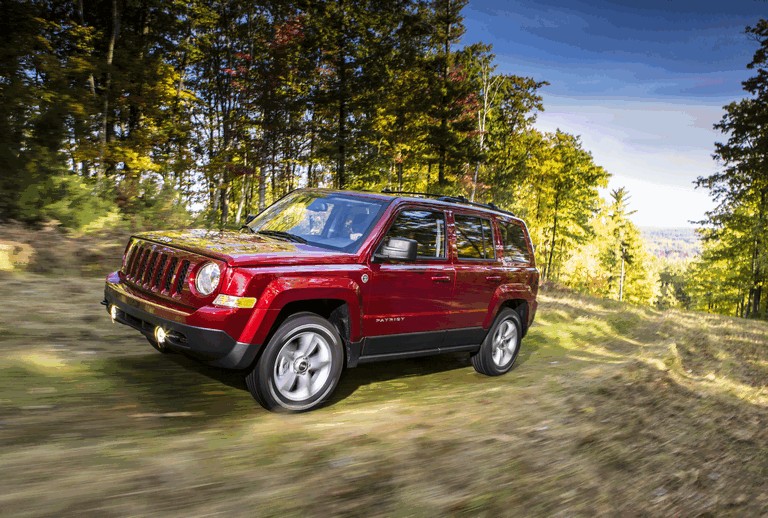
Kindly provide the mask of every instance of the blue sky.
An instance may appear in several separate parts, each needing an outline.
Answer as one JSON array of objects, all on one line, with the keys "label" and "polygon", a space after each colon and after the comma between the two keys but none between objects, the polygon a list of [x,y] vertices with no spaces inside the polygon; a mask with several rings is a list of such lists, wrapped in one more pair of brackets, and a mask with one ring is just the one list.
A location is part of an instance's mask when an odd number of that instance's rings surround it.
[{"label": "blue sky", "polygon": [[585,147],[592,152],[596,162],[613,174],[610,189],[622,186],[629,188],[635,223],[644,226],[690,226],[689,220],[700,220],[712,204],[706,191],[694,190],[692,182],[698,176],[712,174],[718,167],[711,157],[714,142],[724,138],[711,127],[721,118],[724,105],[745,96],[740,83],[750,75],[746,67],[757,45],[744,34],[745,27],[768,15],[768,4],[765,0],[687,1],[646,0],[625,2],[540,0],[511,1],[471,0],[464,12],[466,31],[463,43],[492,43],[500,72],[528,76],[551,83],[542,90],[545,111],[538,116],[537,128],[546,131],[561,130],[581,136]]}]

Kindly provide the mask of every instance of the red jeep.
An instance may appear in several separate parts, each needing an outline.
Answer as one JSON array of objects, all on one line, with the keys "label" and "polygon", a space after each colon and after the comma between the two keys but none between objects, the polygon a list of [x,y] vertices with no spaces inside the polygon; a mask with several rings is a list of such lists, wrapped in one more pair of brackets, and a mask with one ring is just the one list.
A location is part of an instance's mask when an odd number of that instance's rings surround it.
[{"label": "red jeep", "polygon": [[113,321],[139,329],[160,352],[180,351],[215,366],[244,370],[251,394],[267,409],[309,410],[323,403],[333,393],[343,368],[367,362],[463,351],[470,353],[475,370],[486,375],[501,375],[510,370],[520,349],[520,342],[535,317],[539,276],[527,228],[521,220],[493,206],[469,203],[463,198],[422,196],[415,193],[368,193],[311,189],[294,191],[269,207],[237,232],[194,230],[143,233],[130,238],[121,269],[107,277],[104,302]]}]

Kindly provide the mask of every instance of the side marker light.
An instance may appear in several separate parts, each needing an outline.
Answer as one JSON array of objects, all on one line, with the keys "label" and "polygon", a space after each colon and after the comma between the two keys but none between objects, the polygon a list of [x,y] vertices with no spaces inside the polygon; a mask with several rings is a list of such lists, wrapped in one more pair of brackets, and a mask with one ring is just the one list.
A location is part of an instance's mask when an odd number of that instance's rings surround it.
[{"label": "side marker light", "polygon": [[220,294],[214,299],[213,304],[219,306],[244,309],[253,308],[258,300],[254,297],[242,297]]}]

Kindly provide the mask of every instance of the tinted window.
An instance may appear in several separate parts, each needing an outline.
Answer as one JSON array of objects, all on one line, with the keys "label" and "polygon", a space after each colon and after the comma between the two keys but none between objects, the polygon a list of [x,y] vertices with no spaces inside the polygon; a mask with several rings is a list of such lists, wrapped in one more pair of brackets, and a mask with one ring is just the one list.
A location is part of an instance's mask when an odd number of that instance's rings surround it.
[{"label": "tinted window", "polygon": [[519,226],[513,223],[501,224],[504,247],[504,260],[510,260],[514,262],[530,262],[530,255],[523,229]]},{"label": "tinted window", "polygon": [[491,259],[495,257],[491,222],[487,219],[471,216],[455,215],[455,221],[458,257],[468,259]]},{"label": "tinted window", "polygon": [[421,258],[445,258],[445,222],[443,213],[423,210],[405,210],[399,214],[385,237],[384,244],[391,238],[395,237],[400,238],[415,239],[418,243],[417,256]]}]

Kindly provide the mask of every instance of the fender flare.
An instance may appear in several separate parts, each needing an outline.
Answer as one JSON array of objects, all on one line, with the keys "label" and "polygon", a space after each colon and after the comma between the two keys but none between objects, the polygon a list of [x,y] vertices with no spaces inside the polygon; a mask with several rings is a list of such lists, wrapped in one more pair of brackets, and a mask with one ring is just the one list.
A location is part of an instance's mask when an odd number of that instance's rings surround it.
[{"label": "fender flare", "polygon": [[307,277],[290,277],[286,276],[274,279],[263,291],[255,308],[244,329],[241,340],[249,343],[263,345],[267,340],[281,311],[290,303],[306,301],[327,300],[340,300],[347,304],[349,315],[349,332],[351,341],[356,341],[360,339],[362,319],[362,300],[360,286],[350,278],[331,278],[313,279],[308,283]]},{"label": "fender flare", "polygon": [[[523,284],[505,284],[498,287],[491,298],[487,314],[483,322],[483,328],[488,330],[503,304],[511,300],[524,300],[530,309],[532,299],[535,300],[535,296],[530,287]],[[523,325],[527,328],[530,322],[524,321]]]}]

